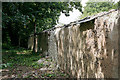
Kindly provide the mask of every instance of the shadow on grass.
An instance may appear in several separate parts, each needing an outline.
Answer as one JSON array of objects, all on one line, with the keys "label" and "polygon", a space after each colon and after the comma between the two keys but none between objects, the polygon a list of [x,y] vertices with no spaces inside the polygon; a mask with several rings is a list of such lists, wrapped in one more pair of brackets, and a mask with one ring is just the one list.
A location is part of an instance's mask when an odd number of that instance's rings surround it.
[{"label": "shadow on grass", "polygon": [[[58,70],[47,70],[47,67],[44,63],[45,62],[41,62],[41,64],[38,64],[37,62],[40,58],[41,60],[44,59],[41,54],[42,53],[33,53],[33,52],[28,50],[24,51],[23,49],[23,51],[13,50],[6,50],[5,52],[5,49],[2,55],[2,58],[3,64],[1,68],[2,68],[2,77],[3,79],[8,78],[44,78],[59,77],[63,77],[67,76],[66,74]],[[41,70],[41,68],[45,68],[46,70]],[[51,65],[50,63],[49,67]]]},{"label": "shadow on grass", "polygon": [[22,66],[26,66],[33,67],[34,69],[34,64],[36,64],[35,66],[37,65],[37,69],[38,67],[39,69],[39,65],[38,65],[36,63],[41,57],[41,53],[34,53],[30,50],[20,50],[22,51],[18,50],[3,50],[2,57],[2,65],[1,63],[0,68],[4,68],[2,69],[10,67]]}]

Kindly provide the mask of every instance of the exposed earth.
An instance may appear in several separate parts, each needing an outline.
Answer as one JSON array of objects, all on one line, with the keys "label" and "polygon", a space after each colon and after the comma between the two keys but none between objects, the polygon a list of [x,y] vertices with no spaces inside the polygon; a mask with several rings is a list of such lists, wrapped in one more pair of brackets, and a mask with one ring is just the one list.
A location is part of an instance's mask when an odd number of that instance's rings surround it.
[{"label": "exposed earth", "polygon": [[[16,78],[65,78],[69,76],[62,71],[58,70],[53,61],[48,57],[44,57],[42,58],[41,58],[33,63],[31,61],[32,65],[33,66],[20,65],[20,64],[19,62],[15,64],[14,65],[9,67],[9,66],[5,68],[1,69],[0,68],[0,72],[2,72],[2,76],[1,79]],[[9,59],[7,60],[5,60],[5,52],[3,55],[3,64],[8,62],[5,61],[11,60],[11,57],[13,61],[15,57],[16,56],[12,57],[14,56],[9,56]],[[8,54],[7,52],[6,56]]]}]

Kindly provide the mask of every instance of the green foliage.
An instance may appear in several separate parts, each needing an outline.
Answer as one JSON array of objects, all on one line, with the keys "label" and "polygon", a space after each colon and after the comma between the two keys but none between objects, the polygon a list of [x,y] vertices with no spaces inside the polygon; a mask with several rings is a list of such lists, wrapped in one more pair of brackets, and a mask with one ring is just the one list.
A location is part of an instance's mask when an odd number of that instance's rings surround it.
[{"label": "green foliage", "polygon": [[[5,43],[4,44],[3,42],[2,47],[4,47],[2,50],[3,53],[9,53],[7,52],[12,53],[20,53],[18,52],[22,53],[22,52],[26,54],[29,53],[33,52],[31,51],[33,50],[28,50],[24,48],[20,47],[12,47],[12,46]],[[6,47],[6,48],[5,49],[5,47]]]},{"label": "green foliage", "polygon": [[33,62],[35,63],[32,63],[32,67],[36,69],[40,68],[44,66],[43,63],[39,64],[37,62]]},{"label": "green foliage", "polygon": [[[6,68],[11,67],[11,68],[16,66],[17,65],[21,66],[19,65],[24,66],[30,66],[34,68],[39,68],[43,66],[42,62],[40,65],[35,62],[37,61],[42,57],[37,54],[32,54],[31,52],[33,51],[27,50],[20,51],[18,50],[6,50],[8,51],[4,51],[2,55],[2,60],[3,64],[0,65],[0,68]],[[23,53],[25,54],[20,54]]]},{"label": "green foliage", "polygon": [[43,79],[45,77],[56,77],[56,74],[52,73],[44,73],[46,74],[42,74]]},{"label": "green foliage", "polygon": [[12,49],[14,48],[10,45],[6,43],[3,43],[2,46],[3,49],[8,49],[6,50]]},{"label": "green foliage", "polygon": [[85,4],[88,4],[84,7],[84,11],[82,17],[82,18],[96,14],[100,12],[109,11],[111,9],[117,9],[118,5],[118,3],[115,4],[114,2],[88,2]]},{"label": "green foliage", "polygon": [[6,68],[9,67],[13,67],[13,64],[11,63],[8,63],[4,64],[0,64],[0,69]]},{"label": "green foliage", "polygon": [[120,8],[120,0],[119,2],[115,4],[116,6],[116,8],[117,6],[119,10]]},{"label": "green foliage", "polygon": [[3,35],[3,43],[10,43],[14,46],[18,46],[27,47],[27,41],[30,34],[34,33],[34,27],[36,24],[36,32],[38,33],[44,30],[52,27],[55,26],[61,11],[67,16],[69,16],[69,11],[74,7],[82,11],[81,8],[82,7],[80,3],[81,2],[5,2],[3,3],[2,4],[2,19]]}]

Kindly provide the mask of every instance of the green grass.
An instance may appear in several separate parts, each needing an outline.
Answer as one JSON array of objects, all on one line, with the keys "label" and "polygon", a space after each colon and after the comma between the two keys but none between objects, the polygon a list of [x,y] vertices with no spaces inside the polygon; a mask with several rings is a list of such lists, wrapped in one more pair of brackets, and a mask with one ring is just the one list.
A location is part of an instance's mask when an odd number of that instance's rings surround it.
[{"label": "green grass", "polygon": [[3,54],[4,53],[8,53],[7,52],[11,53],[24,52],[26,54],[27,53],[31,53],[32,51],[33,50],[28,50],[23,48],[19,48],[15,49],[16,48],[12,49],[8,50],[10,49],[5,50],[7,49],[2,49]]},{"label": "green grass", "polygon": [[[19,50],[3,50],[2,59],[2,65],[1,63],[0,68],[17,67],[16,66],[16,65],[21,66],[29,66],[35,68],[35,69],[43,66],[41,62],[41,64],[37,64],[36,60],[37,61],[42,57],[38,54],[40,53],[32,53],[32,51],[28,50],[21,50],[17,49]],[[25,53],[23,54],[16,54],[18,53]]]},{"label": "green grass", "polygon": [[52,73],[44,73],[46,74],[42,74],[43,79],[45,77],[56,77],[56,74]]}]

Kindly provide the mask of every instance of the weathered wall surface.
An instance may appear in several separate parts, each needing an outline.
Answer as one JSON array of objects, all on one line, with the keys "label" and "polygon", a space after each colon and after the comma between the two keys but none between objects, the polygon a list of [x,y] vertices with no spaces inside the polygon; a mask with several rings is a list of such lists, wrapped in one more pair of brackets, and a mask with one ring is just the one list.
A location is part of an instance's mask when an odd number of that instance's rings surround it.
[{"label": "weathered wall surface", "polygon": [[[46,31],[45,33],[41,33],[37,35],[36,36],[36,44],[35,48],[36,52],[43,52],[46,56],[48,52],[48,43],[49,39],[48,41],[49,37],[48,39],[48,33]],[[28,48],[32,50],[33,50],[34,42],[34,35],[33,35],[29,37],[28,42]]]},{"label": "weathered wall surface", "polygon": [[[100,17],[98,17],[94,20],[90,22],[84,23],[73,25],[71,23],[71,26],[59,29],[56,33],[57,44],[58,56],[58,63],[61,69],[65,71],[69,74],[71,75],[71,73],[73,77],[84,78],[118,78],[118,48],[119,44],[118,42],[120,34],[119,35],[120,29],[118,29],[120,26],[118,25],[120,22],[119,18],[118,11],[116,11]],[[93,22],[95,23],[92,23]]]},{"label": "weathered wall surface", "polygon": [[[57,28],[55,30],[48,32],[50,35],[47,41],[48,45],[48,47],[43,51],[47,51],[52,57],[54,61],[56,61],[59,68],[63,70],[67,73],[71,75],[72,77],[83,78],[118,78],[118,55],[120,51],[120,16],[118,10],[116,11],[114,11],[108,14],[97,17],[87,22],[85,22],[78,24],[72,24],[72,22],[69,26],[65,27]],[[46,42],[42,40],[43,43],[42,44],[40,43],[41,46],[44,45]]]}]

